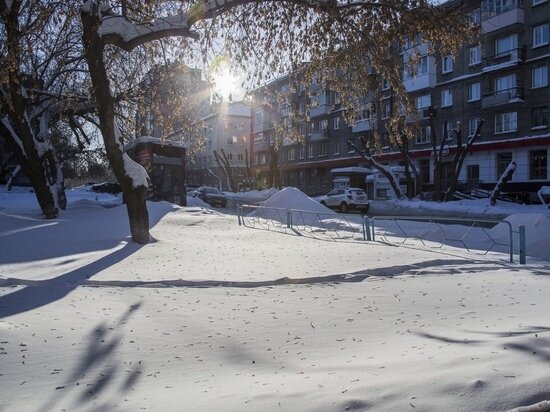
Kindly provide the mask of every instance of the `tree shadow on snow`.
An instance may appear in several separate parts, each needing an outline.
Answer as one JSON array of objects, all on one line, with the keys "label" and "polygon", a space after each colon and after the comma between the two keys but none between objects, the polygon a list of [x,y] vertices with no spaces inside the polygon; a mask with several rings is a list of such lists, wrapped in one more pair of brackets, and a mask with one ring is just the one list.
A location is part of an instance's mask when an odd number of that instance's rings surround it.
[{"label": "tree shadow on snow", "polygon": [[7,294],[0,297],[0,319],[35,309],[54,302],[64,297],[94,275],[112,266],[128,257],[144,246],[134,243],[127,243],[125,246],[97,260],[86,265],[52,279],[37,281],[19,281],[16,279],[7,279],[2,283],[10,285],[25,285],[23,288]]},{"label": "tree shadow on snow", "polygon": [[[47,220],[43,218],[29,217],[24,214],[8,214],[0,212],[0,247],[2,258],[2,264],[10,264],[36,261],[111,249],[115,247],[130,234],[127,211],[125,205],[108,209],[102,207],[83,210],[68,210],[60,215],[57,219]],[[150,226],[151,229],[167,214],[178,209],[175,205],[163,202],[154,207],[148,206]]]},{"label": "tree shadow on snow", "polygon": [[123,337],[123,327],[140,307],[141,301],[128,309],[121,318],[109,327],[105,322],[101,322],[89,333],[87,343],[77,364],[68,378],[64,381],[60,391],[56,391],[55,395],[51,396],[39,410],[43,412],[52,410],[58,403],[62,401],[64,396],[75,398],[72,405],[76,409],[91,405],[85,405],[91,402],[96,402],[98,397],[109,398],[105,393],[115,388],[116,392],[111,399],[102,399],[105,403],[99,406],[95,406],[93,410],[112,410],[114,404],[121,400],[121,395],[131,390],[142,376],[143,368],[141,360],[125,364],[124,376],[120,370],[115,359]]}]

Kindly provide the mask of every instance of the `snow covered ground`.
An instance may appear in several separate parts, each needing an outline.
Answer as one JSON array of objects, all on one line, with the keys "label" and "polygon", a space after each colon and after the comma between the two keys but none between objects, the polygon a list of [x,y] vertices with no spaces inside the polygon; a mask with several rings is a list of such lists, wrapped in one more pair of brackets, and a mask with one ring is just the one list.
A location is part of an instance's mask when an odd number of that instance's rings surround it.
[{"label": "snow covered ground", "polygon": [[[478,254],[458,247],[428,248],[413,244],[366,242],[358,239],[334,241],[273,230],[258,230],[237,225],[237,216],[222,209],[211,209],[194,198],[186,209],[163,202],[149,204],[153,242],[143,247],[131,243],[125,209],[117,197],[78,190],[68,191],[69,207],[57,220],[43,220],[32,193],[19,188],[9,193],[0,191],[0,411],[223,410],[341,411],[345,410],[504,411],[550,399],[550,266],[550,223],[547,210],[535,207],[502,206],[514,225],[525,223],[529,228],[531,247],[540,246],[525,266],[508,262],[506,253]],[[299,193],[288,190],[265,202],[273,208],[318,208]],[[482,205],[464,204],[457,210],[483,214]]]}]

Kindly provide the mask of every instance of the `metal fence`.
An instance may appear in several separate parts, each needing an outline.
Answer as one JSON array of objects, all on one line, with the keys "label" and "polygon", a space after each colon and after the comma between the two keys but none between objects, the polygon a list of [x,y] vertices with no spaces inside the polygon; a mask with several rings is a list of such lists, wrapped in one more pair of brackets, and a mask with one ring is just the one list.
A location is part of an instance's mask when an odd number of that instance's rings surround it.
[{"label": "metal fence", "polygon": [[377,241],[395,244],[414,244],[431,248],[441,248],[445,246],[459,247],[474,253],[486,255],[490,252],[508,252],[510,262],[514,262],[514,238],[516,234],[519,238],[519,258],[521,264],[526,264],[525,229],[522,225],[515,232],[509,222],[495,219],[474,219],[447,217],[414,217],[394,216],[374,217],[333,213],[329,212],[324,213],[301,210],[248,205],[239,205],[238,210],[238,224],[252,228],[298,234],[302,236],[334,240],[354,240]]}]

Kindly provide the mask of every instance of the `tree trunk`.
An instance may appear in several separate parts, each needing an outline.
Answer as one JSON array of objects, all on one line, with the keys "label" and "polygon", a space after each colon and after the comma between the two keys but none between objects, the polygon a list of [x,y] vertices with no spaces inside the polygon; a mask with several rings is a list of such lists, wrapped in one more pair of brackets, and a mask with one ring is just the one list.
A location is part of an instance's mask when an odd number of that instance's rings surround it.
[{"label": "tree trunk", "polygon": [[147,189],[143,187],[140,187],[136,189],[124,194],[129,218],[130,230],[133,241],[134,241],[140,244],[145,244],[149,242],[149,217],[146,202]]},{"label": "tree trunk", "polygon": [[403,195],[394,175],[382,165],[375,161],[370,155],[368,156],[363,153],[350,139],[346,142],[366,161],[369,168],[376,168],[383,176],[387,178],[398,200],[403,199]]},{"label": "tree trunk", "polygon": [[[53,145],[46,134],[48,130],[35,130],[41,125],[48,126],[48,109],[39,114],[42,118],[34,119],[29,110],[29,104],[25,97],[26,92],[23,83],[23,76],[20,70],[21,66],[21,35],[17,13],[17,7],[13,6],[8,14],[4,16],[6,40],[9,59],[7,63],[8,73],[5,92],[8,96],[11,104],[1,108],[4,116],[0,118],[0,133],[13,151],[20,166],[31,183],[43,214],[49,219],[57,217],[60,208],[65,210],[66,200],[64,189],[64,178]],[[37,128],[32,125],[39,124]]]},{"label": "tree trunk", "polygon": [[138,179],[139,176],[132,176],[126,171],[125,162],[133,162],[124,154],[122,138],[115,122],[114,113],[114,100],[111,94],[103,53],[105,45],[102,39],[98,36],[97,31],[100,21],[98,16],[82,12],[81,17],[83,25],[83,37],[86,59],[89,66],[92,83],[92,88],[97,105],[100,127],[108,159],[115,175],[122,188],[127,206],[130,229],[133,241],[142,244],[149,243],[149,221],[146,203],[146,197],[147,185]]},{"label": "tree trunk", "polygon": [[[14,154],[23,172],[30,182],[42,212],[48,220],[57,217],[60,209],[65,209],[67,204],[64,188],[64,179],[61,168],[57,160],[53,146],[49,145],[48,151],[41,156],[35,144],[35,140],[33,131],[28,129],[28,122],[25,121],[25,114],[22,114],[21,121],[16,122],[20,127],[16,129],[12,127],[6,115],[0,122],[0,132]],[[23,128],[22,133],[17,130]]]}]

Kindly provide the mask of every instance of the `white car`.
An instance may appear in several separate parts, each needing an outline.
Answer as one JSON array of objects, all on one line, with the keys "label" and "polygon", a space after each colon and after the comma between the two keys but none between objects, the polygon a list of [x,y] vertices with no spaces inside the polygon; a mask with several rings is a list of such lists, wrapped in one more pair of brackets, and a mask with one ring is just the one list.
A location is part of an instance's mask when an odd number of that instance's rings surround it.
[{"label": "white car", "polygon": [[369,202],[368,197],[364,190],[359,188],[339,188],[333,190],[326,195],[320,198],[319,202],[325,206],[334,209],[339,209],[342,213],[346,213],[351,210],[358,210],[365,213],[369,210]]}]

